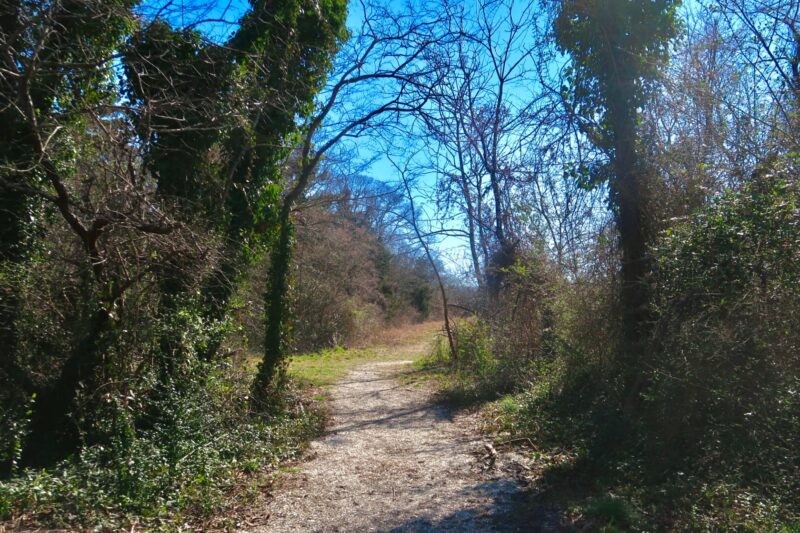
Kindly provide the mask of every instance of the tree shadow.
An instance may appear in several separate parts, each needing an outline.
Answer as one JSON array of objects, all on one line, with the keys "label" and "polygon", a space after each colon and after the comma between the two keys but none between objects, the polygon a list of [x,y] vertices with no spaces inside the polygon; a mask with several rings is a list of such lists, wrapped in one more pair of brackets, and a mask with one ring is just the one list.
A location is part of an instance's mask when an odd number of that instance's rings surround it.
[{"label": "tree shadow", "polygon": [[382,416],[371,417],[366,414],[380,409],[368,409],[359,412],[357,417],[353,411],[343,411],[338,414],[344,418],[365,418],[365,419],[340,426],[335,426],[330,430],[330,434],[336,434],[369,427],[392,429],[401,429],[418,426],[422,424],[433,424],[444,421],[451,422],[455,413],[443,406],[427,404],[421,406],[393,409]]},{"label": "tree shadow", "polygon": [[[460,491],[458,496],[469,501],[478,501],[475,505],[465,508],[461,508],[445,516],[433,518],[429,516],[419,516],[408,519],[390,528],[375,530],[390,533],[482,532],[510,533],[515,532],[548,532],[563,531],[558,510],[544,505],[532,505],[531,492],[512,479],[491,479],[468,487]],[[387,523],[393,523],[390,516]]]}]

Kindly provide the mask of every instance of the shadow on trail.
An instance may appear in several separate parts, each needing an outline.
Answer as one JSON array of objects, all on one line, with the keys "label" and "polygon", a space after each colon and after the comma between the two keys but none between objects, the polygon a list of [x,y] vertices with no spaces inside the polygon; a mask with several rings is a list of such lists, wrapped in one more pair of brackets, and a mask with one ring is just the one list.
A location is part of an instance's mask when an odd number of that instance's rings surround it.
[{"label": "shadow on trail", "polygon": [[[333,435],[367,427],[384,427],[388,429],[401,429],[418,425],[421,421],[430,420],[430,423],[435,423],[441,421],[452,421],[454,414],[447,409],[437,406],[426,405],[407,409],[401,409],[395,412],[381,416],[342,426],[336,427],[329,432]],[[344,413],[351,415],[357,413],[360,415],[365,415],[372,412],[376,412],[376,410],[365,410],[361,411]]]},{"label": "shadow on trail", "polygon": [[[338,397],[342,399],[349,399],[363,397],[378,397],[383,393],[400,389],[408,389],[410,386],[399,383],[395,383],[393,386],[389,386],[375,391],[363,392],[347,395],[339,395]],[[358,385],[385,381],[389,384],[389,381],[385,379],[376,379],[372,380],[360,380],[348,382],[343,382],[344,385]]]},{"label": "shadow on trail", "polygon": [[415,382],[416,375],[424,376],[425,372],[381,371],[372,365],[363,365],[331,389],[329,432],[316,442],[300,473],[294,474],[268,504],[269,523],[261,531],[284,533],[299,531],[466,532],[560,531],[557,513],[550,513],[526,481],[500,462],[487,471],[484,456],[486,439],[477,432],[478,419],[462,408],[441,401],[428,380]]},{"label": "shadow on trail", "polygon": [[504,479],[493,479],[465,488],[457,496],[468,501],[480,499],[491,498],[486,503],[459,510],[446,516],[434,520],[425,516],[420,516],[409,519],[394,527],[382,531],[393,533],[495,532],[502,533],[529,532],[551,532],[562,531],[558,512],[542,506],[531,507],[531,495],[512,480]]},{"label": "shadow on trail", "polygon": [[398,382],[394,388],[401,387],[407,387],[416,382],[417,379],[424,378],[431,375],[431,371],[424,369],[420,370],[407,368],[405,369],[401,368],[395,373],[386,375],[385,370],[375,371],[376,376],[366,379],[362,378],[356,379],[342,379],[336,383],[343,386],[384,381],[392,381],[397,378],[402,377],[409,380],[409,383]]}]

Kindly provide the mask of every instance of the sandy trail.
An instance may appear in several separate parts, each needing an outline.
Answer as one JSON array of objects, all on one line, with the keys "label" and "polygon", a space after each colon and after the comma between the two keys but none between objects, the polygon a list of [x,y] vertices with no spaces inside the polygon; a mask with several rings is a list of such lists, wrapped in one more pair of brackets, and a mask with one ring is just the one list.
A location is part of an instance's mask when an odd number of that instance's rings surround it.
[{"label": "sandy trail", "polygon": [[301,464],[298,472],[284,475],[263,512],[270,517],[256,531],[282,532],[383,531],[399,532],[458,531],[516,531],[551,530],[540,523],[537,527],[512,509],[524,495],[521,486],[500,468],[487,468],[481,456],[485,454],[484,441],[475,429],[474,416],[453,411],[433,401],[431,387],[417,384],[405,385],[396,378],[408,368],[408,360],[385,363],[374,363],[359,367],[331,391],[332,420],[326,435],[312,444],[306,461]]}]

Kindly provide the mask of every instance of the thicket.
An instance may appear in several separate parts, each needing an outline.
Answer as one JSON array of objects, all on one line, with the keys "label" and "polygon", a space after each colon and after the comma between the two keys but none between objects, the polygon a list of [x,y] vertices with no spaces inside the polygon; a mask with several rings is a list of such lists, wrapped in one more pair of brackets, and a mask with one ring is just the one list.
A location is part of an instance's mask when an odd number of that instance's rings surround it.
[{"label": "thicket", "polygon": [[[447,327],[454,390],[471,399],[506,395],[506,429],[569,452],[574,473],[585,465],[600,483],[634,492],[649,505],[700,509],[676,527],[776,526],[798,520],[798,251],[798,110],[800,106],[800,42],[796,1],[726,0],[682,8],[679,1],[572,0],[519,3],[500,1],[420,3],[408,8],[364,3],[348,30],[344,0],[251,2],[244,11],[217,13],[213,2],[19,1],[0,4],[0,408],[0,515],[36,515],[51,525],[126,525],[140,519],[164,520],[193,507],[214,511],[238,471],[293,454],[318,421],[285,386],[286,354],[354,343],[382,324],[455,312],[469,316]],[[398,188],[358,177],[360,144],[347,143],[368,134],[399,175]],[[453,288],[436,249],[463,239],[468,283]],[[615,495],[589,505],[589,515],[631,515]],[[262,355],[255,377],[242,369],[254,351]]]},{"label": "thicket", "polygon": [[797,357],[800,266],[800,196],[797,161],[792,159],[766,162],[740,191],[725,193],[684,222],[666,230],[653,249],[656,260],[653,306],[655,325],[647,361],[650,382],[644,402],[645,417],[661,454],[680,449],[686,454],[701,453],[708,469],[722,462],[743,481],[797,495],[800,456],[794,443],[800,436],[800,398],[797,393],[800,374]]},{"label": "thicket", "polygon": [[293,455],[319,426],[319,415],[306,410],[290,389],[273,388],[269,409],[251,409],[252,376],[236,359],[234,307],[238,287],[255,262],[275,247],[277,210],[285,181],[282,165],[297,134],[297,120],[310,114],[334,54],[344,38],[345,2],[254,2],[216,37],[202,31],[216,20],[203,5],[177,6],[167,3],[73,1],[41,2],[17,1],[0,5],[0,122],[0,410],[0,516],[60,527],[101,526],[118,528],[141,522],[168,527],[184,513],[205,515],[219,509],[239,483],[241,471],[256,471]]},{"label": "thicket", "polygon": [[[676,222],[657,236],[650,251],[654,263],[648,275],[650,330],[641,353],[642,386],[632,409],[626,385],[626,359],[620,355],[621,336],[619,286],[613,270],[579,280],[564,280],[543,258],[520,259],[508,272],[501,310],[457,322],[453,328],[458,354],[452,358],[443,342],[434,361],[451,364],[451,376],[444,380],[451,400],[462,402],[491,401],[505,396],[492,415],[496,430],[506,432],[505,439],[529,437],[546,453],[568,454],[571,460],[546,474],[555,487],[591,477],[600,489],[620,496],[619,505],[646,508],[650,523],[669,528],[790,527],[798,522],[800,458],[796,444],[800,438],[800,368],[797,363],[800,272],[800,192],[795,156],[768,159],[743,187],[721,193],[691,215]],[[645,527],[642,517],[624,527]],[[603,510],[595,523],[610,519]],[[588,516],[597,500],[586,504]]]},{"label": "thicket", "polygon": [[192,524],[198,527],[236,528],[235,516],[225,516],[231,509],[254,498],[262,486],[271,482],[271,473],[284,461],[297,458],[307,442],[322,430],[325,414],[304,404],[296,392],[283,390],[281,404],[267,417],[251,415],[248,406],[248,394],[252,374],[228,363],[219,363],[200,372],[188,373],[179,379],[155,383],[149,397],[139,398],[132,391],[126,399],[107,395],[103,407],[92,412],[96,424],[108,437],[101,442],[81,447],[79,452],[47,469],[24,468],[19,462],[25,435],[28,412],[2,420],[5,435],[2,459],[12,462],[11,476],[0,483],[0,515],[5,520],[13,518],[21,525],[36,525],[60,528],[93,527],[120,529],[143,526],[149,529],[178,530]]},{"label": "thicket", "polygon": [[[686,529],[743,528],[790,530],[800,521],[798,433],[800,369],[797,364],[799,218],[797,156],[798,52],[796,7],[787,2],[724,2],[684,11],[677,2],[547,2],[550,28],[540,28],[535,20],[518,17],[514,29],[552,38],[569,60],[555,80],[529,82],[543,89],[521,104],[496,92],[497,101],[530,113],[564,107],[564,131],[578,131],[575,142],[556,139],[515,126],[509,111],[481,117],[497,128],[482,145],[459,145],[459,134],[483,138],[458,116],[486,108],[470,98],[473,79],[486,80],[503,74],[476,61],[435,109],[451,120],[452,138],[439,124],[433,133],[459,155],[442,171],[441,186],[466,219],[477,296],[463,301],[473,315],[452,325],[456,354],[440,342],[434,359],[448,362],[452,373],[444,381],[454,400],[497,400],[488,425],[504,433],[503,442],[531,442],[548,464],[543,477],[555,493],[581,479],[594,488],[572,495],[590,527]],[[509,153],[503,167],[513,178],[494,189],[486,149],[508,130],[529,136],[541,151],[524,161]],[[510,49],[522,63],[529,52],[541,74],[553,60],[550,46]],[[759,118],[737,107],[749,97],[756,98],[765,114]],[[505,8],[486,3],[477,8],[490,20]],[[740,71],[748,68],[772,78],[750,81]],[[474,32],[492,33],[479,21],[466,24]],[[550,109],[551,86],[559,87],[557,101]],[[571,143],[577,142],[585,152],[577,155]],[[500,150],[515,140],[503,137]],[[587,502],[600,491],[610,494]]]}]

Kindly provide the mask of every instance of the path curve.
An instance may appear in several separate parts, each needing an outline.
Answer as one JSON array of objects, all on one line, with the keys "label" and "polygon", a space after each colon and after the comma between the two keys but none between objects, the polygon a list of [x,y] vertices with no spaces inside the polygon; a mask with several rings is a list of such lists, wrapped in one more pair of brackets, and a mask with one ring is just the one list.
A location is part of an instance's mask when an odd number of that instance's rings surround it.
[{"label": "path curve", "polygon": [[265,511],[268,517],[266,523],[254,531],[275,532],[334,532],[338,531],[427,532],[528,531],[539,529],[523,523],[514,508],[523,496],[523,489],[512,476],[488,465],[484,440],[478,435],[472,415],[456,412],[432,400],[432,389],[423,383],[404,384],[397,376],[408,369],[408,360],[369,364],[357,368],[331,391],[331,423],[325,436],[312,444],[306,459],[295,473],[283,474]]}]

